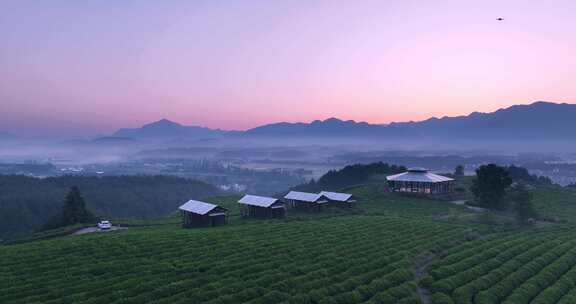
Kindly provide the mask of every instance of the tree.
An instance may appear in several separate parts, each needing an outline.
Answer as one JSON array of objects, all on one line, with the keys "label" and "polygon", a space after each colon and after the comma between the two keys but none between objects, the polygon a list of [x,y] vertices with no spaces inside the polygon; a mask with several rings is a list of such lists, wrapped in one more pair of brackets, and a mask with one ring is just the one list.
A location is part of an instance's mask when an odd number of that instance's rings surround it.
[{"label": "tree", "polygon": [[72,186],[70,190],[66,197],[65,202],[62,213],[63,217],[63,223],[67,225],[79,223],[86,223],[94,221],[94,217],[91,212],[86,209],[85,202],[77,186]]},{"label": "tree", "polygon": [[64,204],[61,213],[57,215],[48,221],[44,227],[46,229],[52,229],[56,228],[75,224],[80,223],[89,223],[95,221],[95,217],[91,212],[86,209],[85,202],[77,186],[73,186],[68,193],[65,198]]},{"label": "tree", "polygon": [[464,176],[464,167],[463,165],[459,165],[455,167],[454,176],[456,177],[460,177]]},{"label": "tree", "polygon": [[542,176],[532,175],[529,172],[526,168],[512,165],[506,168],[510,176],[514,182],[519,182],[532,185],[552,185],[553,183],[550,178]]},{"label": "tree", "polygon": [[509,199],[513,204],[515,215],[517,219],[520,224],[529,224],[533,220],[537,218],[537,213],[532,203],[532,195],[523,184],[518,184],[512,188],[508,195]]},{"label": "tree", "polygon": [[476,177],[471,188],[472,191],[480,205],[488,209],[505,210],[507,206],[505,201],[503,199],[506,193],[506,189],[512,184],[512,180],[509,176],[506,168],[493,164],[483,165],[476,170]]}]

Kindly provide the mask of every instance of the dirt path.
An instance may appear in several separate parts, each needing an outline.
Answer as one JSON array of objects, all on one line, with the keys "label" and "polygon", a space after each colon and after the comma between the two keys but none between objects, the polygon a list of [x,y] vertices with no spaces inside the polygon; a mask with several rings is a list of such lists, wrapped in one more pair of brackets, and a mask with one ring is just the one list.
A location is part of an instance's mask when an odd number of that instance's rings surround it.
[{"label": "dirt path", "polygon": [[417,283],[417,292],[422,304],[431,304],[432,300],[431,291],[427,288],[421,285],[421,281],[427,274],[428,268],[440,255],[429,252],[426,253],[418,258],[415,266],[414,267],[415,278]]},{"label": "dirt path", "polygon": [[465,203],[468,201],[464,200],[457,200],[455,201],[451,201],[449,202],[455,205],[464,206],[467,208],[467,209],[477,213],[487,212],[487,209],[479,207],[470,206]]},{"label": "dirt path", "polygon": [[129,228],[126,227],[112,226],[111,228],[106,230],[102,230],[96,227],[89,227],[80,229],[71,234],[72,235],[79,235],[91,233],[106,232],[120,230],[124,230]]}]

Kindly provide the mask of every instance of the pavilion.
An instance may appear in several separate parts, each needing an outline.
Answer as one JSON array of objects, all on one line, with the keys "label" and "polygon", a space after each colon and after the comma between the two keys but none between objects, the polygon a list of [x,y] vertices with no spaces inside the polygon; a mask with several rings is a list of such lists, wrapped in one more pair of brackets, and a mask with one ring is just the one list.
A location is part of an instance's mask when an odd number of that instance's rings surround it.
[{"label": "pavilion", "polygon": [[429,172],[429,170],[422,168],[411,168],[406,172],[386,177],[390,190],[396,192],[430,194],[443,194],[452,193],[454,189],[454,179]]}]

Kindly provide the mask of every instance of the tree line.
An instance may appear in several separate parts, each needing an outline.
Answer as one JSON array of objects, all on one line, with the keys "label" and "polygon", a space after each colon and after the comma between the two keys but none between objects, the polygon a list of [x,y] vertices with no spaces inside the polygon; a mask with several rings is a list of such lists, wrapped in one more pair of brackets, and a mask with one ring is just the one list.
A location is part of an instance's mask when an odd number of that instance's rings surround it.
[{"label": "tree line", "polygon": [[[345,166],[344,168],[337,170],[331,170],[324,174],[317,180],[313,179],[308,182],[292,188],[292,190],[309,192],[330,191],[337,191],[342,188],[354,185],[364,184],[375,180],[375,177],[395,174],[403,172],[407,170],[407,167],[394,165],[381,162],[375,162],[377,163],[365,164],[357,164]],[[384,179],[378,179],[379,183]]]},{"label": "tree line", "polygon": [[45,226],[49,220],[62,213],[64,204],[72,186],[76,186],[85,201],[85,208],[93,212],[95,217],[113,218],[150,218],[168,215],[186,200],[216,195],[221,192],[215,187],[203,182],[172,176],[107,176],[99,177],[73,176],[53,177],[42,179],[18,175],[0,175],[0,237],[31,232]]}]

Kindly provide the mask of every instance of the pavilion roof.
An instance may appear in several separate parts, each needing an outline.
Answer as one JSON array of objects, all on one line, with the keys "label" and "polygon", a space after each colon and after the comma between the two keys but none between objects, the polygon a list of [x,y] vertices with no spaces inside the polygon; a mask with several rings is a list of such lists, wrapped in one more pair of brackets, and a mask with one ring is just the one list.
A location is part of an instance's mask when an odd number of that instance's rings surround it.
[{"label": "pavilion roof", "polygon": [[395,181],[416,182],[420,182],[437,183],[442,182],[453,181],[453,179],[440,175],[432,173],[424,169],[420,168],[416,168],[414,169],[410,169],[406,172],[394,175],[388,176],[385,178],[389,181]]}]

